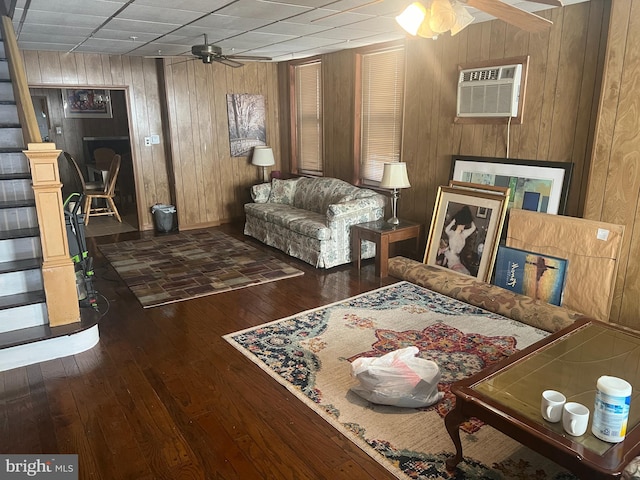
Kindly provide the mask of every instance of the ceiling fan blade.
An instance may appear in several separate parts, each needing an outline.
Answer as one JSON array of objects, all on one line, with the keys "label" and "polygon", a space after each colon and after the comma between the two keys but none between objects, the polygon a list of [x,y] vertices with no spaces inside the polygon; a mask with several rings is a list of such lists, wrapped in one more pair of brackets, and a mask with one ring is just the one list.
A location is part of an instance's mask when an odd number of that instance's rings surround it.
[{"label": "ceiling fan blade", "polygon": [[498,0],[467,0],[467,5],[489,14],[521,29],[533,33],[543,32],[554,24],[549,20],[539,16],[533,13],[527,12],[511,5],[506,4]]},{"label": "ceiling fan blade", "polygon": [[224,56],[219,56],[221,57],[212,57],[212,60],[231,67],[236,68],[242,67],[244,64],[241,63],[233,60]]},{"label": "ceiling fan blade", "polygon": [[241,55],[226,55],[225,57],[228,59],[252,61],[269,61],[273,59],[270,57],[261,56]]},{"label": "ceiling fan blade", "polygon": [[530,2],[544,4],[557,7],[562,7],[564,6],[561,0],[525,0]]}]

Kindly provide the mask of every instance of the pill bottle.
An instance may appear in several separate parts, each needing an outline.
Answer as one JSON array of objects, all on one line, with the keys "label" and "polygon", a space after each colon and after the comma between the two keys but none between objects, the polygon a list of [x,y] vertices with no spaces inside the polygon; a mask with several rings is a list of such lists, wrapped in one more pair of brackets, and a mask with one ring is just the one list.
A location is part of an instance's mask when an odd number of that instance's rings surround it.
[{"label": "pill bottle", "polygon": [[594,410],[592,425],[592,433],[601,440],[608,442],[617,443],[622,441],[626,434],[632,388],[628,382],[620,378],[609,376],[602,376],[597,380]]}]

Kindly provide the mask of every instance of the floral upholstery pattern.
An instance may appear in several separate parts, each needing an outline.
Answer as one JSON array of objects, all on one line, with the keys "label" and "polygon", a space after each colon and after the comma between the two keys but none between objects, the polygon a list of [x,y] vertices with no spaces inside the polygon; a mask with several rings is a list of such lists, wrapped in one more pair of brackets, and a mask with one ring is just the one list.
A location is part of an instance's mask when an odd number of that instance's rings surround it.
[{"label": "floral upholstery pattern", "polygon": [[[387,201],[386,197],[371,190],[357,187],[336,178],[299,178],[291,180],[272,179],[272,182],[253,186],[251,192],[253,203],[245,204],[245,213],[246,217],[244,233],[319,268],[327,268],[351,262],[351,225],[377,220],[384,217],[384,208]],[[375,245],[371,242],[362,242],[362,259],[375,257]]]},{"label": "floral upholstery pattern", "polygon": [[555,332],[573,323],[576,319],[584,317],[582,314],[506,290],[500,287],[479,281],[473,277],[456,273],[444,268],[425,264],[403,257],[394,257],[389,260],[388,266],[390,275],[419,285],[453,298],[549,332]]},{"label": "floral upholstery pattern", "polygon": [[272,203],[277,203],[289,205],[293,204],[293,199],[296,188],[296,184],[299,179],[285,179],[285,180],[274,178],[272,180],[271,189],[269,194],[268,201]]}]

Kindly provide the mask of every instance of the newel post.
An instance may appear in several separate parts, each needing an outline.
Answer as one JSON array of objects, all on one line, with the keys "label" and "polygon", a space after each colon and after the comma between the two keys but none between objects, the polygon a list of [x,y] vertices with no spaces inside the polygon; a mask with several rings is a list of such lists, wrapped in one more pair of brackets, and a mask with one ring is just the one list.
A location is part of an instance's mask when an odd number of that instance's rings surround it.
[{"label": "newel post", "polygon": [[70,255],[66,231],[60,178],[57,160],[61,151],[56,149],[54,143],[29,143],[25,154],[29,159],[43,254],[42,273],[50,326],[59,326],[81,321],[75,280],[75,270]]}]

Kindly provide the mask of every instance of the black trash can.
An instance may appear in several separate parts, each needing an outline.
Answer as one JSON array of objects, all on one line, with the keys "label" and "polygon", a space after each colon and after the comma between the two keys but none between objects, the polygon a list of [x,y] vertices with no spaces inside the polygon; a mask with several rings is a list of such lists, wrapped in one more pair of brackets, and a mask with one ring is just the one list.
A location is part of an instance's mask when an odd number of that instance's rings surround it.
[{"label": "black trash can", "polygon": [[175,205],[155,204],[150,208],[154,218],[154,224],[157,232],[162,233],[167,233],[177,229],[176,212]]}]

